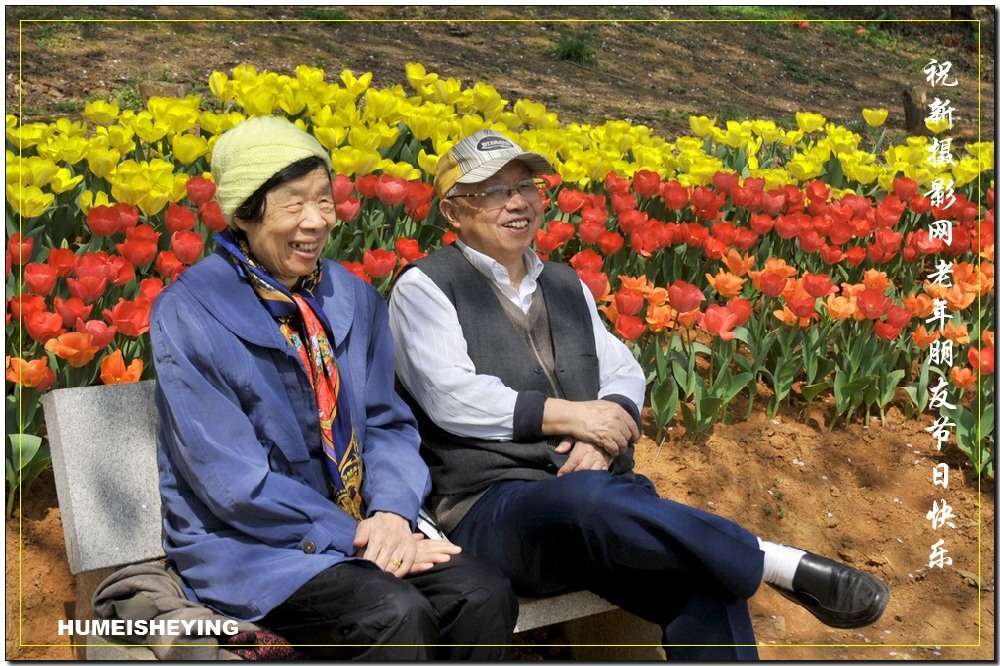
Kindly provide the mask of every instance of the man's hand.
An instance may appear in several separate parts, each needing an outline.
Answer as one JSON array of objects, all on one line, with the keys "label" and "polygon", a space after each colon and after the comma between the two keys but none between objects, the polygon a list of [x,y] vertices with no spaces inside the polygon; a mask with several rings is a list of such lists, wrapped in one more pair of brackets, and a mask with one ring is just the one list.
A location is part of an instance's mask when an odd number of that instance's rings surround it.
[{"label": "man's hand", "polygon": [[400,578],[410,572],[417,560],[418,546],[408,521],[398,515],[387,512],[377,512],[358,524],[354,541],[354,545],[358,550],[359,557],[373,562],[383,570]]},{"label": "man's hand", "polygon": [[550,398],[545,401],[543,416],[542,430],[545,435],[566,436],[597,445],[613,457],[624,452],[630,442],[638,441],[640,434],[635,422],[629,413],[618,404],[604,400],[583,401],[579,402]]},{"label": "man's hand", "polygon": [[557,477],[574,471],[587,470],[608,470],[613,459],[614,458],[603,449],[591,443],[570,438],[564,438],[556,448],[555,453],[569,453],[568,459],[558,471]]}]

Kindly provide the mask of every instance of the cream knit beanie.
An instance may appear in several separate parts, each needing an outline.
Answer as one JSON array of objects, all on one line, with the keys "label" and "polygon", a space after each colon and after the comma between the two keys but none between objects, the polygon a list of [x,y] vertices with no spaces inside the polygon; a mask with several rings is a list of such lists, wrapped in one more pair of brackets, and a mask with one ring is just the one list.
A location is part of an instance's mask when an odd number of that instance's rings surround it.
[{"label": "cream knit beanie", "polygon": [[259,116],[242,122],[219,137],[212,150],[211,169],[216,185],[216,198],[227,224],[233,227],[233,213],[262,185],[275,174],[291,164],[308,157],[315,156],[321,158],[329,168],[331,164],[330,155],[314,137],[287,120],[272,116]]}]

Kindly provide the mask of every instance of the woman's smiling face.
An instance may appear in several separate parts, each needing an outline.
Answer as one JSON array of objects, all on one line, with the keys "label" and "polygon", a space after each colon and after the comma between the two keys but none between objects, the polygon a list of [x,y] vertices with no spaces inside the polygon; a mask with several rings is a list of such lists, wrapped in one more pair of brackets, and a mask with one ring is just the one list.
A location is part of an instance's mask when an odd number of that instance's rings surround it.
[{"label": "woman's smiling face", "polygon": [[336,219],[331,180],[324,168],[318,168],[300,178],[284,183],[267,193],[263,219],[258,223],[250,223],[237,218],[235,223],[246,235],[251,252],[269,274],[290,289],[301,277],[311,274],[316,268]]}]

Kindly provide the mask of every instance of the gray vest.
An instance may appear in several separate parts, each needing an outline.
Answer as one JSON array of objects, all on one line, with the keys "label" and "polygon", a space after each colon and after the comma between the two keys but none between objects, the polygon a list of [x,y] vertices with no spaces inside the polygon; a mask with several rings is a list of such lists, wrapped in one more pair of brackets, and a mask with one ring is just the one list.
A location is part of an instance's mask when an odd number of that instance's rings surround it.
[{"label": "gray vest", "polygon": [[[546,395],[577,401],[598,399],[599,371],[595,343],[590,326],[590,314],[576,272],[568,265],[546,262],[538,280],[539,288],[527,315],[508,302],[491,282],[465,259],[458,247],[448,246],[414,263],[429,277],[455,306],[471,358],[478,373],[499,377],[506,386],[518,391],[538,391]],[[472,505],[494,482],[510,479],[541,480],[553,477],[568,456],[554,453],[558,437],[531,441],[491,441],[457,436],[436,426],[402,386],[398,387],[418,418],[422,442],[421,452],[429,466],[433,487],[427,506],[445,531],[453,529]],[[614,461],[612,473],[623,473],[632,469],[631,448]]]}]

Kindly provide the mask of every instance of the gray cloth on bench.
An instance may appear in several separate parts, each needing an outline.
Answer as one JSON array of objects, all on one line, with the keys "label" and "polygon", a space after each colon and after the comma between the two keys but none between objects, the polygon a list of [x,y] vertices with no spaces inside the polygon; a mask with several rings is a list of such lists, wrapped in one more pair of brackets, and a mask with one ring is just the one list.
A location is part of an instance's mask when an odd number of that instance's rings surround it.
[{"label": "gray cloth on bench", "polygon": [[[183,593],[179,583],[162,564],[133,564],[117,571],[104,580],[95,591],[92,602],[94,613],[98,619],[143,621],[158,620],[212,621],[221,622],[231,619],[207,607],[188,600]],[[220,646],[216,637],[197,635],[158,635],[150,636],[114,637],[143,645],[148,645],[159,660],[198,660],[241,659],[238,655]],[[237,621],[239,633],[259,631],[261,627],[250,622]]]}]

